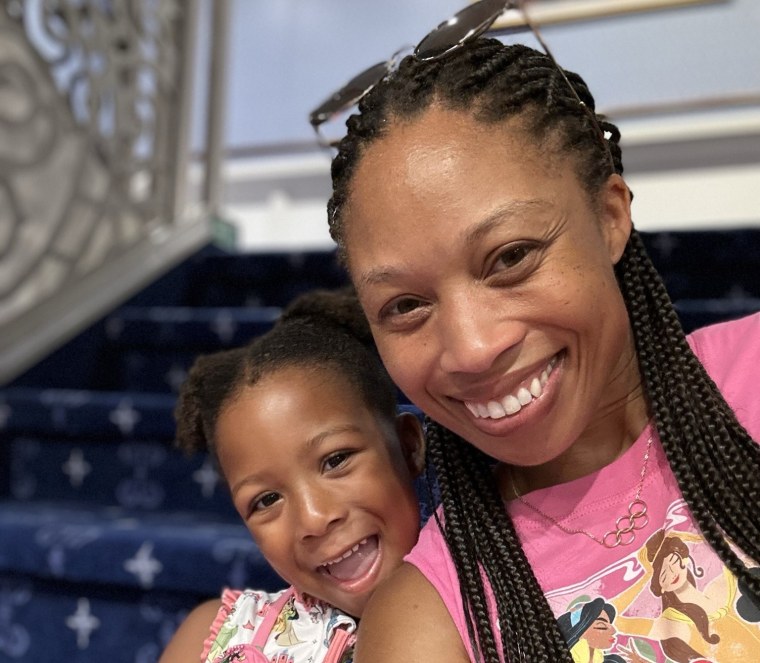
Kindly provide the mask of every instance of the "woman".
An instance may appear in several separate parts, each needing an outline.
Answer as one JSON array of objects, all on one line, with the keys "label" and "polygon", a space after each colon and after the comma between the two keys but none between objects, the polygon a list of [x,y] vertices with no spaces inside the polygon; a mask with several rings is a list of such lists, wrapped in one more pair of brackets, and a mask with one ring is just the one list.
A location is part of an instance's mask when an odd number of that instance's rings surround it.
[{"label": "woman", "polygon": [[[342,253],[387,369],[404,393],[429,416],[428,446],[443,498],[439,522],[429,522],[403,568],[373,596],[363,616],[357,663],[380,661],[573,661],[556,618],[580,596],[603,596],[609,603],[645,573],[635,555],[653,533],[675,523],[704,537],[717,573],[725,569],[749,587],[753,602],[760,602],[760,583],[749,571],[760,559],[760,451],[760,412],[752,369],[760,360],[760,318],[756,316],[706,330],[686,339],[662,283],[633,228],[617,128],[594,114],[594,100],[580,76],[560,70],[550,57],[533,49],[467,36],[429,58],[409,56],[364,96],[333,161],[333,193],[328,209],[331,232]],[[638,593],[630,607],[656,614],[656,598]],[[753,652],[738,652],[723,660],[752,660]]]}]

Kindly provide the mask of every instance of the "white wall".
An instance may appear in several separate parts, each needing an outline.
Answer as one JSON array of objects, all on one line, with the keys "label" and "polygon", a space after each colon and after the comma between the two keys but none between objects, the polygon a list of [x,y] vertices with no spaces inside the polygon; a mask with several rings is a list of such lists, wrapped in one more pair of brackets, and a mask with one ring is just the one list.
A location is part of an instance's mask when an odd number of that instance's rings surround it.
[{"label": "white wall", "polygon": [[[708,111],[653,115],[638,119],[615,116],[615,109],[661,103],[760,95],[760,3],[755,0],[719,0],[692,7],[544,28],[544,35],[562,65],[581,72],[595,94],[600,109],[610,111],[623,132],[624,160],[630,185],[635,192],[634,219],[641,229],[725,225],[760,225],[760,103]],[[226,215],[238,225],[242,250],[329,247],[324,205],[330,194],[329,155],[316,149],[306,117],[310,109],[357,71],[388,56],[402,44],[417,41],[429,29],[464,5],[462,0],[232,0],[227,143],[237,156],[226,161],[224,196]]]},{"label": "white wall", "polygon": [[[623,136],[624,163],[629,162],[625,178],[634,192],[633,215],[636,226],[643,230],[709,227],[760,226],[760,109],[742,109],[619,123]],[[258,251],[291,248],[328,248],[332,246],[327,230],[325,206],[331,190],[329,173],[330,153],[228,160],[225,171],[227,215],[238,227],[241,250]]]}]

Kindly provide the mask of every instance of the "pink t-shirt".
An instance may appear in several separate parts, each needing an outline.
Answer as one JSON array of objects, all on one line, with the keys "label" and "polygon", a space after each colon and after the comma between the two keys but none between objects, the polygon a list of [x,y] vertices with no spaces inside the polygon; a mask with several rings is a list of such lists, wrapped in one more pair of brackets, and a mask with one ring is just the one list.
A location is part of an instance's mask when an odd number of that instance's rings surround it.
[{"label": "pink t-shirt", "polygon": [[[662,663],[672,659],[711,662],[760,661],[760,606],[753,605],[694,525],[655,431],[649,425],[633,445],[621,457],[592,475],[528,494],[524,499],[569,529],[586,530],[601,538],[626,511],[638,485],[649,436],[653,437],[642,494],[648,507],[649,523],[636,532],[635,543],[608,550],[581,534],[568,534],[519,500],[510,502],[507,507],[533,570],[570,646],[574,661],[628,660],[627,650],[635,649],[645,659]],[[690,344],[740,420],[755,440],[760,440],[760,399],[757,387],[757,372],[760,365],[760,313],[736,321],[719,324],[697,331],[689,337]],[[430,519],[406,561],[416,566],[440,593],[472,658],[456,571],[435,519]],[[609,623],[603,643],[591,633],[595,610],[604,612]],[[664,603],[664,598],[685,594],[683,602]],[[486,588],[493,615],[495,606],[491,589]],[[759,505],[746,505],[757,512]]]}]

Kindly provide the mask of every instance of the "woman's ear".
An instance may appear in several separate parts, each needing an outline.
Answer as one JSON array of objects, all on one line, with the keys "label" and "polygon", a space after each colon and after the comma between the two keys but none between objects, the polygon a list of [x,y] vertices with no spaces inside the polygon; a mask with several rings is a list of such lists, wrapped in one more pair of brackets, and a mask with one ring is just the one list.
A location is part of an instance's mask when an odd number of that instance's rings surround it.
[{"label": "woman's ear", "polygon": [[602,190],[599,201],[600,220],[601,228],[608,250],[609,255],[613,264],[617,264],[623,253],[632,229],[631,208],[630,210],[631,193],[627,185],[621,176],[616,173],[609,177]]},{"label": "woman's ear", "polygon": [[411,413],[405,412],[397,415],[395,422],[396,431],[404,459],[409,470],[414,478],[418,477],[423,471],[425,464],[425,442],[424,435],[421,423],[417,417]]}]

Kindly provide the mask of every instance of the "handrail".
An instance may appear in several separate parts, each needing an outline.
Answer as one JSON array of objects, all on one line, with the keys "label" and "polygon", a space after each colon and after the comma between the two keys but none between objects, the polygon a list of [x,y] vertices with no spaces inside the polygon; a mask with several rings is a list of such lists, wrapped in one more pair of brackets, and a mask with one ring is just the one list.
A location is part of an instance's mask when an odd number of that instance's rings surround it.
[{"label": "handrail", "polygon": [[[199,0],[159,0],[151,4],[117,0],[101,3],[75,3],[53,0],[45,2],[0,3],[0,65],[3,69],[4,101],[0,114],[0,384],[5,384],[47,353],[204,244],[211,235],[207,202],[190,202],[187,191],[193,71]],[[226,49],[226,39],[221,37],[210,48]],[[219,154],[219,143],[206,146],[210,155]]]}]

